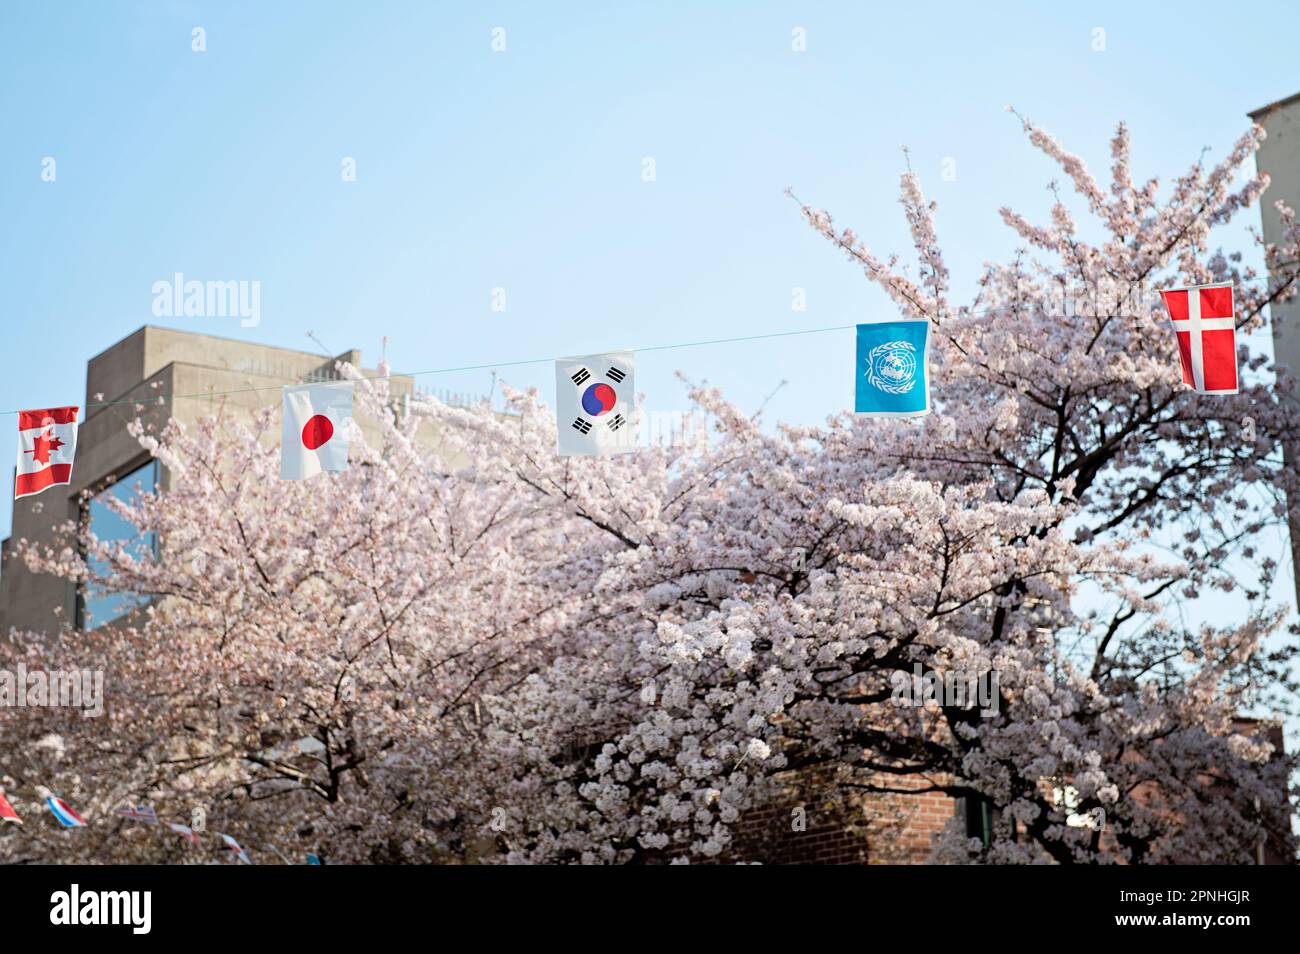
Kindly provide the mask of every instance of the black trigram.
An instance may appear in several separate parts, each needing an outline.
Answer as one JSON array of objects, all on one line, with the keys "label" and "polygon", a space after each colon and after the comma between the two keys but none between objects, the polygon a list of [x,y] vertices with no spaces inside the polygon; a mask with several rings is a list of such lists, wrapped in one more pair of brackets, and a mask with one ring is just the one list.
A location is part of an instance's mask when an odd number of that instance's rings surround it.
[{"label": "black trigram", "polygon": [[581,386],[585,381],[589,379],[591,375],[587,369],[583,367],[570,377],[575,385],[576,386]]},{"label": "black trigram", "polygon": [[592,425],[586,420],[581,418],[577,418],[572,425],[574,429],[585,435],[589,433]]},{"label": "black trigram", "polygon": [[611,367],[607,370],[606,375],[616,383],[619,383],[626,377],[625,373],[616,367]]},{"label": "black trigram", "polygon": [[622,414],[616,414],[612,419],[608,421],[607,425],[611,431],[616,431],[625,423],[625,419]]}]

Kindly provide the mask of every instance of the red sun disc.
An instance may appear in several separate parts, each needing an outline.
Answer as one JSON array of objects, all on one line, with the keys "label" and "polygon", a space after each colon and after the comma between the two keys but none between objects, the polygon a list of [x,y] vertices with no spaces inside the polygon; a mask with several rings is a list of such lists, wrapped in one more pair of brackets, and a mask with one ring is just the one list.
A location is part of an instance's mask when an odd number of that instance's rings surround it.
[{"label": "red sun disc", "polygon": [[315,450],[327,442],[332,438],[334,431],[333,425],[329,418],[323,415],[317,414],[308,420],[302,432],[302,442],[309,450]]}]

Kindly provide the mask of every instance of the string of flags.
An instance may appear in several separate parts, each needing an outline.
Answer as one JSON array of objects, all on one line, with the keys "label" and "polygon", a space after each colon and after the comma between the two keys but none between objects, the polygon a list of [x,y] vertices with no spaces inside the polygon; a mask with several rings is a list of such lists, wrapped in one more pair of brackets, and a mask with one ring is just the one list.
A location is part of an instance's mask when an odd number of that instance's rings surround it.
[{"label": "string of flags", "polygon": [[[635,450],[635,352],[627,350],[555,360],[557,452],[562,457],[618,454]],[[887,320],[856,325],[854,414],[875,417],[918,417],[932,412],[928,368],[931,328],[928,320]],[[1175,334],[1184,383],[1201,395],[1238,393],[1233,284],[1225,282],[1160,291]],[[298,480],[347,469],[355,381],[286,385],[282,390],[281,479]],[[79,406],[18,411],[19,427],[15,498],[37,494],[52,486],[70,485],[75,454]]]},{"label": "string of flags", "polygon": [[[43,789],[39,789],[45,798],[45,803],[56,820],[64,829],[86,828],[88,823],[60,797]],[[154,808],[145,805],[120,807],[113,810],[113,814],[122,818],[151,825],[158,825],[160,821]],[[226,833],[214,832],[239,862],[252,865],[252,861],[247,852],[234,837]],[[167,828],[195,846],[201,845],[201,832],[189,826],[171,821],[163,823]],[[4,791],[0,788],[0,822],[22,826],[23,820],[5,796]],[[306,865],[323,865],[321,859],[315,853],[306,853]]]}]

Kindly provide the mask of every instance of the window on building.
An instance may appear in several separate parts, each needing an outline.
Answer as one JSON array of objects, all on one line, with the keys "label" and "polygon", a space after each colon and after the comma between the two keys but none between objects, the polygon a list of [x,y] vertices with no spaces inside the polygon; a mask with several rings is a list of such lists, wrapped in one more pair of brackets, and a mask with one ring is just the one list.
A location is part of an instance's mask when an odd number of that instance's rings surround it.
[{"label": "window on building", "polygon": [[[90,530],[98,539],[124,542],[137,558],[153,557],[157,552],[157,534],[152,532],[144,533],[111,509],[107,502],[111,499],[130,501],[157,488],[159,476],[158,461],[151,461],[125,475],[90,499],[86,509],[86,518]],[[149,598],[118,592],[88,584],[78,595],[78,626],[91,630],[109,623],[146,604]],[[91,557],[87,562],[96,572],[104,572],[108,568],[101,562]]]},{"label": "window on building", "polygon": [[1001,825],[1007,831],[1012,842],[1018,841],[1018,834],[1014,818],[1005,816],[995,808],[989,799],[979,796],[967,796],[958,800],[957,810],[958,816],[964,816],[965,831],[968,838],[978,838],[986,848],[992,844],[997,827]]},{"label": "window on building", "polygon": [[987,800],[979,797],[964,797],[965,828],[967,837],[980,839],[986,847],[990,845],[992,837],[992,815],[991,806]]}]

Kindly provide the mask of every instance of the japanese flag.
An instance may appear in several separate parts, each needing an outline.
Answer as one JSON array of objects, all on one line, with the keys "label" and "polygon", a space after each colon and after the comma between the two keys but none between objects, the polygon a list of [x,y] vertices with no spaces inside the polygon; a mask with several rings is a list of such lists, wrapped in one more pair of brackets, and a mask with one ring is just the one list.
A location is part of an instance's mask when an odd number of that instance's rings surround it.
[{"label": "japanese flag", "polygon": [[294,480],[308,479],[324,471],[342,471],[348,467],[348,434],[352,415],[353,381],[284,387],[283,392],[283,409],[281,479]]},{"label": "japanese flag", "polygon": [[613,454],[631,451],[636,448],[636,428],[634,402],[634,360],[631,350],[563,359],[556,360],[558,453],[562,456],[579,456]]},{"label": "japanese flag", "polygon": [[47,409],[19,411],[19,439],[15,483],[15,499],[36,494],[51,486],[70,484],[76,443],[78,406]]},{"label": "japanese flag", "polygon": [[1200,394],[1238,394],[1238,376],[1235,335],[1235,324],[1232,282],[1226,282],[1164,291],[1160,291],[1175,330],[1181,365],[1183,381]]}]

